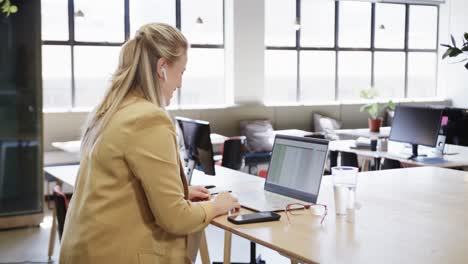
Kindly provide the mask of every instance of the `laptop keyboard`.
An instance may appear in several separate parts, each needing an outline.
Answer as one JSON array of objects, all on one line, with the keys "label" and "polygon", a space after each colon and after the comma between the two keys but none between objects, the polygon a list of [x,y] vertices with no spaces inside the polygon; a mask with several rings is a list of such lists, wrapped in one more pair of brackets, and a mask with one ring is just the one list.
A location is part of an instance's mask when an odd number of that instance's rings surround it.
[{"label": "laptop keyboard", "polygon": [[258,192],[251,192],[239,194],[239,198],[241,205],[243,204],[247,205],[263,204],[267,202],[269,206],[279,209],[285,209],[286,205],[292,203],[298,203],[296,202],[304,203],[302,201],[292,198],[274,193],[265,191],[260,191]]}]

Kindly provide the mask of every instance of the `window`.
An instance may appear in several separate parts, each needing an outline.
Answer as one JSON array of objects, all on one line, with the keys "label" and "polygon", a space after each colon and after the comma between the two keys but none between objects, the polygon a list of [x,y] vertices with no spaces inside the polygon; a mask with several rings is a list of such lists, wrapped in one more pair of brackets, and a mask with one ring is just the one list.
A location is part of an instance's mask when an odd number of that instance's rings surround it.
[{"label": "window", "polygon": [[340,2],[338,7],[339,9],[338,17],[339,25],[339,39],[338,43],[339,47],[364,48],[370,48],[371,32],[371,4],[366,2]]},{"label": "window", "polygon": [[191,44],[191,48],[188,52],[188,60],[187,69],[184,75],[182,89],[178,89],[179,100],[179,104],[184,105],[217,105],[227,103],[224,82],[224,19],[223,15],[224,5],[224,1],[218,0],[181,0],[181,30]]},{"label": "window", "polygon": [[438,5],[420,5],[392,3],[377,3],[353,1],[303,0],[265,1],[265,42],[266,46],[265,65],[266,101],[272,103],[307,102],[359,99],[360,91],[372,86],[376,88],[381,98],[428,97],[436,95],[438,23],[439,9]]},{"label": "window", "polygon": [[43,104],[49,108],[63,108],[71,105],[71,97],[72,93],[71,80],[71,49],[69,46],[59,45],[44,45],[42,48],[42,65],[43,85],[44,89],[43,94]]},{"label": "window", "polygon": [[[163,22],[179,28],[187,38],[191,46],[188,52],[188,64],[184,79],[183,86],[172,99],[171,106],[184,105],[225,104],[227,98],[224,89],[224,1],[212,0],[191,1],[187,0],[108,0],[97,1],[86,0],[42,0],[43,75],[43,90],[44,108],[49,109],[92,108],[99,102],[110,83],[110,79],[117,66],[120,48],[123,43],[135,34],[139,27],[147,23],[156,22]],[[113,12],[108,12],[110,4]]]}]

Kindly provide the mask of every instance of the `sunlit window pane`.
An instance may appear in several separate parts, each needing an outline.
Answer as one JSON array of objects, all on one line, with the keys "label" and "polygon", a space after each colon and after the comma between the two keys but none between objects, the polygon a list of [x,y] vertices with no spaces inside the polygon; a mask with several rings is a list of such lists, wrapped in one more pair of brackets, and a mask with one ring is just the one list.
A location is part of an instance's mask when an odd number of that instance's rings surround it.
[{"label": "sunlit window pane", "polygon": [[301,93],[301,100],[305,102],[326,101],[330,101],[335,99],[335,51],[301,51],[300,55],[301,57],[300,75]]},{"label": "sunlit window pane", "polygon": [[225,104],[224,73],[224,49],[199,49],[193,48],[188,51],[188,61],[185,73],[184,73],[181,91],[181,104],[186,105],[221,104]]},{"label": "sunlit window pane", "polygon": [[295,34],[294,23],[296,19],[296,0],[269,0],[265,2],[265,44],[268,46],[295,46]]},{"label": "sunlit window pane", "polygon": [[301,16],[301,46],[328,47],[334,46],[335,2],[326,0],[317,0],[315,1],[301,1],[301,14],[305,14]]},{"label": "sunlit window pane", "polygon": [[409,48],[414,49],[436,49],[437,33],[437,7],[433,6],[424,6],[410,5],[409,28]]},{"label": "sunlit window pane", "polygon": [[376,4],[376,11],[375,34],[375,48],[404,48],[405,26],[405,5],[393,4]]},{"label": "sunlit window pane", "polygon": [[191,0],[181,0],[181,27],[182,31],[191,44],[223,44],[223,1],[215,0],[199,0],[195,1]]},{"label": "sunlit window pane", "polygon": [[338,68],[339,88],[338,95],[339,99],[359,99],[360,91],[364,89],[368,89],[371,84],[371,52],[351,51],[344,51],[338,53],[338,58],[339,64]]},{"label": "sunlit window pane", "polygon": [[68,46],[43,45],[42,48],[42,66],[43,88],[43,107],[47,109],[56,108],[71,108],[71,48]]},{"label": "sunlit window pane", "polygon": [[75,39],[78,41],[91,41],[96,42],[100,41],[115,42],[124,42],[124,0],[101,0],[97,1],[91,0],[75,0]]},{"label": "sunlit window pane", "polygon": [[405,77],[405,54],[402,52],[375,52],[374,59],[375,63],[374,68],[375,75],[374,76],[375,84],[374,86],[377,91],[380,98],[400,98],[404,97]]},{"label": "sunlit window pane", "polygon": [[135,33],[141,26],[145,24],[158,22],[165,23],[170,25],[175,26],[175,0],[130,0],[130,33],[132,38]]},{"label": "sunlit window pane", "polygon": [[351,2],[341,1],[339,7],[339,47],[370,47],[370,40],[371,18],[371,4],[364,2]]},{"label": "sunlit window pane", "polygon": [[75,67],[76,101],[76,107],[93,107],[101,100],[105,90],[109,87],[112,74],[114,73],[117,67],[120,48],[118,47],[102,47],[80,46],[75,48]]},{"label": "sunlit window pane", "polygon": [[296,51],[280,50],[266,50],[265,55],[265,97],[267,102],[279,102],[283,103],[288,102],[297,102],[297,55]]},{"label": "sunlit window pane", "polygon": [[408,53],[408,97],[428,97],[436,95],[436,84],[437,80],[436,73],[436,64],[437,62],[436,53],[428,53],[417,52],[413,53]]},{"label": "sunlit window pane", "polygon": [[42,0],[41,5],[42,33],[42,40],[69,40],[68,21],[68,1],[60,0]]}]

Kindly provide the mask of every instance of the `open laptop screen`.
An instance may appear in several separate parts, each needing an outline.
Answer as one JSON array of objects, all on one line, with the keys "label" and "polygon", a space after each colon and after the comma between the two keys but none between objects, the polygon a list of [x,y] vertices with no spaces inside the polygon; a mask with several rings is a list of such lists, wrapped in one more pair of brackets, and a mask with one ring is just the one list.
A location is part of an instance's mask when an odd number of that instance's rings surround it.
[{"label": "open laptop screen", "polygon": [[265,190],[277,193],[308,202],[315,203],[318,195],[325,162],[327,155],[328,141],[310,138],[298,137],[293,137],[278,135],[275,140],[272,156],[265,185]]}]

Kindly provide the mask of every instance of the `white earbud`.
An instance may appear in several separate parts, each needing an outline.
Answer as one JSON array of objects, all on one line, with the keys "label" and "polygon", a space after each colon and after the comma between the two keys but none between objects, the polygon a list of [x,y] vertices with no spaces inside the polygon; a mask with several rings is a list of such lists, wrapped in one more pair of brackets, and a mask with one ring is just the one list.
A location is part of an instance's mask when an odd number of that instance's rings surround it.
[{"label": "white earbud", "polygon": [[167,81],[167,75],[166,70],[167,69],[163,68],[161,70],[163,76],[163,80],[166,81]]}]

